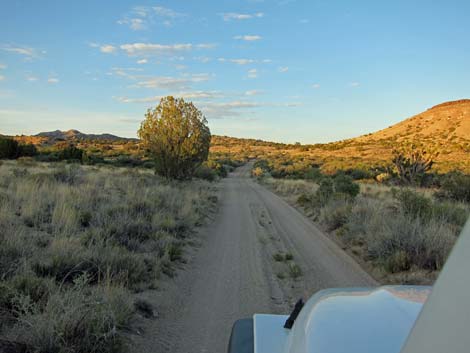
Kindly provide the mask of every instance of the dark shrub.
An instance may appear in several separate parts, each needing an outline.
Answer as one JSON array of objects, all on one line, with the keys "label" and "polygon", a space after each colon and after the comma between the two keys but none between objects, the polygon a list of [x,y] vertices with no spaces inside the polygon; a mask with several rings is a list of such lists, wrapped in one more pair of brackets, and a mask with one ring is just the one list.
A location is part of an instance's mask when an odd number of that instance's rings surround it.
[{"label": "dark shrub", "polygon": [[10,138],[0,137],[0,159],[14,159],[18,157],[19,153],[19,151],[18,142]]},{"label": "dark shrub", "polygon": [[81,161],[82,159],[83,154],[83,150],[82,150],[78,148],[73,145],[67,145],[69,146],[65,146],[62,148],[57,152],[57,156],[59,160],[76,160]]},{"label": "dark shrub", "polygon": [[196,170],[194,174],[194,177],[210,181],[214,181],[217,179],[217,175],[216,171],[215,171],[207,166],[208,165],[200,165]]},{"label": "dark shrub", "polygon": [[343,174],[339,174],[333,179],[335,192],[345,194],[350,196],[354,198],[355,197],[359,194],[360,190],[360,188],[358,184],[354,183],[352,177]]},{"label": "dark shrub", "polygon": [[442,183],[441,189],[436,196],[444,197],[460,201],[466,202],[470,202],[470,176],[459,172],[455,172],[450,174],[445,177]]},{"label": "dark shrub", "polygon": [[333,180],[330,178],[324,178],[320,183],[319,187],[316,193],[316,196],[319,202],[323,204],[327,202],[331,197],[334,193],[334,187]]},{"label": "dark shrub", "polygon": [[413,191],[409,189],[401,189],[395,193],[395,197],[400,203],[402,209],[405,214],[413,218],[420,218],[424,220],[429,220],[432,214],[432,203],[430,199],[423,195],[417,192]]}]

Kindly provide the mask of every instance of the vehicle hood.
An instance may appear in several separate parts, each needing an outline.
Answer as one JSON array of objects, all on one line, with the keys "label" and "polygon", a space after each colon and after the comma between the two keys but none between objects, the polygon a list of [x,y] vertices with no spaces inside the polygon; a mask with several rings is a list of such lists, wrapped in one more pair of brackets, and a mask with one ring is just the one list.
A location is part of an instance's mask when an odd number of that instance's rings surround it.
[{"label": "vehicle hood", "polygon": [[254,327],[255,353],[392,353],[399,353],[416,320],[419,313],[430,292],[430,287],[410,286],[385,286],[374,289],[357,288],[353,289],[331,289],[320,291],[307,301],[296,320],[291,330],[284,329],[281,324],[287,316],[275,315],[254,315]]}]

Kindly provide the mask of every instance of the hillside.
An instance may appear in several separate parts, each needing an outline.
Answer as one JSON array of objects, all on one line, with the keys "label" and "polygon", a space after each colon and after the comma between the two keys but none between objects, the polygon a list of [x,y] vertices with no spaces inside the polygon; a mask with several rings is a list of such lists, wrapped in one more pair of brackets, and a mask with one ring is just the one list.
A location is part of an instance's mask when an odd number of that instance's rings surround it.
[{"label": "hillside", "polygon": [[325,144],[303,145],[292,145],[273,143],[268,143],[263,141],[225,137],[214,138],[212,151],[223,153],[249,153],[254,156],[285,154],[298,159],[308,158],[317,163],[322,164],[324,169],[329,170],[354,167],[358,165],[373,166],[385,165],[390,159],[393,149],[406,142],[411,142],[421,144],[427,149],[439,152],[436,162],[436,169],[440,171],[448,171],[456,168],[470,173],[470,99],[465,99],[439,104],[423,112],[382,130],[355,138]]}]

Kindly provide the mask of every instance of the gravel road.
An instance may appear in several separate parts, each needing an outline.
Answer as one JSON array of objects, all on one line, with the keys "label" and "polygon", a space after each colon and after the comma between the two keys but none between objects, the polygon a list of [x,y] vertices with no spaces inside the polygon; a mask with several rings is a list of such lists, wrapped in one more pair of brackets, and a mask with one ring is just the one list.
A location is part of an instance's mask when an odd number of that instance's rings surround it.
[{"label": "gravel road", "polygon": [[[378,285],[357,263],[328,238],[308,219],[276,195],[254,181],[249,176],[252,165],[248,164],[239,168],[221,183],[219,198],[220,208],[212,222],[201,230],[201,239],[198,245],[187,250],[187,262],[176,278],[163,284],[161,290],[147,293],[147,299],[154,303],[159,317],[142,326],[143,334],[136,339],[131,350],[135,352],[210,353],[221,353],[226,352],[231,326],[235,320],[258,313],[289,313],[294,302],[301,297],[307,299],[318,290],[333,287],[360,286],[373,286]],[[289,261],[275,261],[273,255],[278,253],[290,253],[294,258]],[[297,266],[301,271],[301,276],[295,276]]]}]

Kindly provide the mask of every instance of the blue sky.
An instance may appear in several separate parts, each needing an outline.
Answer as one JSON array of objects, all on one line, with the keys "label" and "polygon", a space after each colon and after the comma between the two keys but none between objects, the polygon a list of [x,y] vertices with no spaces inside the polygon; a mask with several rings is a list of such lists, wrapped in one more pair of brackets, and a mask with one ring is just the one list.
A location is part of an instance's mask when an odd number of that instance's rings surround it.
[{"label": "blue sky", "polygon": [[0,134],[28,134],[57,129],[77,129],[90,133],[106,132],[134,137],[146,110],[158,103],[159,97],[171,94],[192,101],[206,114],[212,133],[277,141],[310,143],[331,141],[351,137],[383,128],[444,101],[470,97],[470,1],[316,1],[312,0],[166,1],[31,1],[1,1],[0,6]]}]

